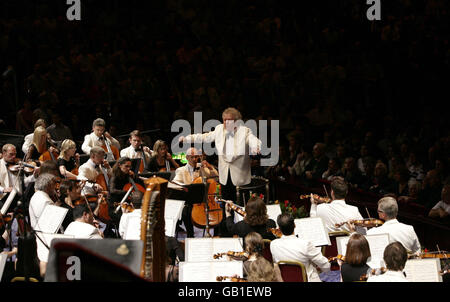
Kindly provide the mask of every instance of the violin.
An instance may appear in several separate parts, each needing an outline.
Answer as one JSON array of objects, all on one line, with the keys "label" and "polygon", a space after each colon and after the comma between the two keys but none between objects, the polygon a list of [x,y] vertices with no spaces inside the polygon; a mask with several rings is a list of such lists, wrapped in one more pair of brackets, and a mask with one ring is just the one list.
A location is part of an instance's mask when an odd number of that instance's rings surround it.
[{"label": "violin", "polygon": [[339,260],[343,262],[345,262],[345,256],[338,254],[337,256],[333,257],[329,257],[328,260],[330,263],[333,262],[337,262]]},{"label": "violin", "polygon": [[268,228],[268,231],[272,233],[272,234],[278,238],[280,238],[282,235],[282,233],[280,229],[276,228]]},{"label": "violin", "polygon": [[356,220],[351,220],[340,223],[335,224],[335,227],[339,227],[338,228],[345,224],[350,223],[354,224],[356,226],[371,228],[372,227],[376,227],[380,226],[384,224],[384,221],[378,219],[372,218],[364,218],[366,219]]},{"label": "violin", "polygon": [[8,163],[8,170],[14,173],[18,172],[19,170],[23,168],[23,169],[26,174],[30,174],[34,172],[34,170],[37,166],[36,162],[35,162],[32,160],[30,160],[26,162],[21,161],[18,157],[14,161],[14,163]]},{"label": "violin", "polygon": [[247,279],[235,276],[217,276],[216,279],[216,281],[220,282],[227,279],[231,281],[232,282],[248,282]]},{"label": "violin", "polygon": [[305,195],[300,195],[300,199],[310,199],[312,197],[314,200],[316,204],[326,203],[330,203],[332,200],[330,198],[326,197],[319,196],[318,194],[313,194],[311,193],[310,195],[304,194]]},{"label": "violin", "polygon": [[218,201],[225,202],[229,205],[231,209],[239,214],[243,217],[247,216],[246,215],[246,212],[240,207],[236,205],[231,201],[224,200],[222,199],[218,199]]},{"label": "violin", "polygon": [[387,272],[387,268],[383,267],[380,268],[376,269],[371,269],[368,274],[364,274],[360,276],[360,281],[367,281],[370,276],[385,274],[383,273]]},{"label": "violin", "polygon": [[434,258],[445,259],[449,259],[450,257],[450,253],[449,253],[445,251],[440,251],[438,252],[423,252],[418,255],[414,254],[408,256],[408,258],[414,258],[427,259]]},{"label": "violin", "polygon": [[224,256],[228,256],[232,258],[236,258],[240,260],[247,260],[250,256],[248,252],[242,251],[243,252],[227,251],[229,252],[218,253],[214,254],[213,257],[214,259],[218,259]]},{"label": "violin", "polygon": [[43,152],[39,158],[39,162],[40,160],[42,162],[51,160],[55,162],[56,162],[60,152],[57,146],[51,140],[47,139],[47,142],[50,146],[54,148],[54,149],[51,153],[48,149],[44,152]]}]

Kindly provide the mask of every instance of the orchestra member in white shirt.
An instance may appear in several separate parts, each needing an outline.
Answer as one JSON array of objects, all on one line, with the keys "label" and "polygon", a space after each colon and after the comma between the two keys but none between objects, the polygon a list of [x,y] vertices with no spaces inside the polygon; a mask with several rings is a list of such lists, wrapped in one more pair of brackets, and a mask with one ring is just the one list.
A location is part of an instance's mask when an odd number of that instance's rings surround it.
[{"label": "orchestra member in white shirt", "polygon": [[95,221],[92,212],[88,208],[86,204],[82,204],[74,207],[73,210],[73,217],[74,221],[70,223],[64,233],[66,235],[71,235],[75,238],[86,239],[102,239],[103,235],[95,225]]},{"label": "orchestra member in white shirt", "polygon": [[398,205],[396,200],[392,197],[384,197],[378,201],[378,214],[379,218],[385,221],[380,227],[372,228],[367,231],[367,235],[382,234],[389,234],[389,239],[390,243],[399,241],[405,247],[408,252],[413,253],[420,253],[421,247],[417,235],[414,230],[413,226],[401,223],[396,219],[398,212]]},{"label": "orchestra member in white shirt", "polygon": [[135,130],[130,133],[129,142],[130,146],[121,150],[120,153],[120,157],[127,157],[131,159],[140,158],[143,160],[144,170],[148,166],[153,152],[149,147],[142,145],[142,140],[141,135],[139,130]]},{"label": "orchestra member in white shirt", "polygon": [[95,146],[99,146],[101,147],[105,145],[105,137],[111,146],[113,146],[119,150],[120,146],[119,142],[108,133],[105,129],[106,124],[104,120],[99,118],[94,120],[91,133],[86,135],[83,143],[81,147],[82,151],[86,154],[90,154],[90,149]]},{"label": "orchestra member in white shirt", "polygon": [[179,138],[179,140],[188,143],[210,143],[214,142],[218,152],[219,164],[219,181],[222,185],[222,198],[229,200],[236,200],[236,186],[248,185],[251,181],[251,163],[250,154],[260,154],[261,146],[262,142],[252,133],[251,129],[244,125],[241,114],[237,109],[230,107],[225,110],[222,114],[223,124],[217,125],[213,131],[202,134],[194,134]]},{"label": "orchestra member in white shirt", "polygon": [[310,217],[318,217],[322,218],[324,225],[328,232],[343,231],[351,231],[347,224],[343,224],[340,228],[335,225],[351,220],[359,220],[363,218],[357,207],[346,204],[345,200],[348,190],[348,185],[342,177],[335,177],[331,183],[331,203],[322,203],[318,204],[318,201],[311,197],[311,202]]},{"label": "orchestra member in white shirt", "polygon": [[54,175],[47,173],[41,175],[36,179],[35,186],[35,192],[32,197],[30,201],[29,208],[29,214],[31,227],[35,228],[40,217],[44,209],[48,205],[55,205],[55,203],[50,196],[55,196],[55,191],[56,187],[57,179]]},{"label": "orchestra member in white shirt", "polygon": [[[100,192],[108,190],[109,179],[111,175],[112,171],[110,166],[107,160],[105,160],[105,151],[101,147],[95,146],[90,149],[90,159],[79,167],[79,173],[76,179],[83,180],[88,180],[84,186],[83,191],[83,195],[95,195]],[[105,178],[106,184],[106,188],[103,188],[100,184],[96,183],[97,177],[102,173]]]},{"label": "orchestra member in white shirt", "polygon": [[387,270],[384,274],[376,275],[369,276],[367,282],[408,282],[403,272],[404,267],[407,260],[407,252],[403,245],[399,242],[391,242],[385,249],[383,256],[384,261],[386,265]]},{"label": "orchestra member in white shirt", "polygon": [[322,272],[326,272],[330,271],[330,264],[327,258],[322,255],[320,247],[316,247],[310,242],[297,237],[294,233],[295,225],[293,217],[286,213],[278,215],[277,222],[282,233],[282,237],[271,241],[270,248],[274,263],[281,261],[295,261],[300,262],[305,266],[308,279],[308,282],[321,282],[318,272],[316,268],[317,266]]}]

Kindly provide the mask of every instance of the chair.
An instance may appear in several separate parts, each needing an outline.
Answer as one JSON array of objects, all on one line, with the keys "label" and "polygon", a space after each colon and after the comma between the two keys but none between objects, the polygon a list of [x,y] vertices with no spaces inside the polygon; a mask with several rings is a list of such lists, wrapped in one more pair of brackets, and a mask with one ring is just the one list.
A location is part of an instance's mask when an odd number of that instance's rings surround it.
[{"label": "chair", "polygon": [[307,276],[306,269],[303,263],[295,261],[279,261],[277,263],[280,269],[281,275],[284,282],[308,282],[308,278]]},{"label": "chair", "polygon": [[272,253],[271,255],[270,246],[271,240],[267,239],[263,239],[264,243],[263,251],[262,252],[262,256],[267,260],[270,262],[273,262]]},{"label": "chair", "polygon": [[[327,258],[333,257],[337,256],[338,252],[337,247],[336,237],[347,236],[351,235],[346,231],[336,231],[334,232],[330,232],[328,233],[330,238],[331,245],[322,247],[322,254]],[[330,270],[334,271],[335,270],[340,270],[339,264],[338,266],[337,263],[332,263]]]}]

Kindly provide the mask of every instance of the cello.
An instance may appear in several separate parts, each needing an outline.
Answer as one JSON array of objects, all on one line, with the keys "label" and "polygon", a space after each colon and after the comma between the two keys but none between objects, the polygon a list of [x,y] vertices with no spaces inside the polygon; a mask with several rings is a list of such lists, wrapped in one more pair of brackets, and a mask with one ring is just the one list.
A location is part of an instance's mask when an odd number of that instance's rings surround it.
[{"label": "cello", "polygon": [[207,234],[209,234],[209,230],[211,227],[213,228],[219,225],[223,218],[222,208],[221,208],[219,203],[215,200],[216,196],[216,192],[219,188],[217,182],[212,178],[210,178],[203,180],[203,177],[197,177],[192,183],[201,183],[208,184],[208,195],[206,203],[204,202],[194,204],[192,210],[191,217],[193,224],[197,227],[206,229]]},{"label": "cello", "polygon": [[109,140],[106,138],[104,134],[102,136],[105,143],[105,144],[102,145],[102,148],[105,150],[106,154],[106,158],[108,161],[112,161],[116,160],[120,158],[120,154],[118,148],[110,144]]}]

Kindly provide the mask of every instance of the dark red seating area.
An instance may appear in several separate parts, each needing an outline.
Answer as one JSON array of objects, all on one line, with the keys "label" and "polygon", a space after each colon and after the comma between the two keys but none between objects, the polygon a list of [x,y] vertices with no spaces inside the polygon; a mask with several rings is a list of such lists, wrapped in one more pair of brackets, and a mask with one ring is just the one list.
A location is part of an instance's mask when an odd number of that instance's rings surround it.
[{"label": "dark red seating area", "polygon": [[[450,250],[450,226],[447,220],[443,222],[426,217],[426,210],[419,205],[415,205],[399,203],[399,210],[398,219],[399,221],[413,226],[417,234],[423,248],[430,250],[437,250],[437,246],[442,250]],[[272,190],[272,196],[276,196],[280,201],[289,200],[297,206],[304,206],[308,214],[310,209],[310,204],[309,200],[300,200],[298,195],[312,192],[324,196],[326,196],[323,186],[330,192],[329,182],[322,180],[306,184],[299,179],[294,177],[290,177],[283,180],[276,178],[270,179]],[[373,193],[351,188],[346,199],[347,203],[358,207],[363,217],[368,217],[367,211],[371,217],[377,217],[377,202],[382,196]]]}]

